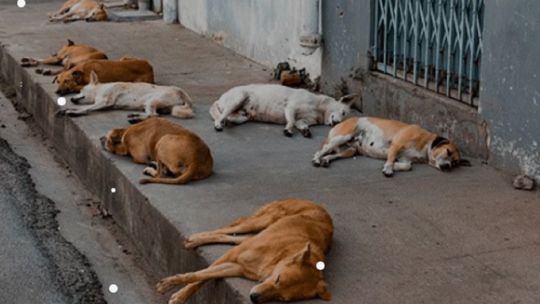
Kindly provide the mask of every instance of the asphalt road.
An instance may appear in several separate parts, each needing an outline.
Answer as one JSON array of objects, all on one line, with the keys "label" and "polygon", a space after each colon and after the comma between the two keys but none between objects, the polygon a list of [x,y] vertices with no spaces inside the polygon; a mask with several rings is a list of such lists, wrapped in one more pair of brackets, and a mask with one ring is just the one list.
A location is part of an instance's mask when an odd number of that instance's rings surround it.
[{"label": "asphalt road", "polygon": [[28,161],[14,153],[6,140],[0,138],[0,171],[2,175],[0,182],[0,223],[2,223],[0,231],[0,284],[2,288],[0,295],[0,303],[90,303],[95,304],[106,303],[102,293],[100,284],[86,257],[77,250],[60,235],[56,218],[57,211],[53,202],[36,191],[30,175]]}]

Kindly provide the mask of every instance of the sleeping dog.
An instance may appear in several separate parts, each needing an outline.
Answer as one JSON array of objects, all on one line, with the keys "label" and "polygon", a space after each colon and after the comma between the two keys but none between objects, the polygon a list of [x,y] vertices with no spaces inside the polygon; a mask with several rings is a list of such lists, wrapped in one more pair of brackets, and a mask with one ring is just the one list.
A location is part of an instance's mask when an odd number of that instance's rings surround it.
[{"label": "sleeping dog", "polygon": [[331,299],[331,295],[324,280],[323,272],[317,269],[316,264],[324,260],[332,242],[333,228],[332,219],[324,208],[308,200],[294,199],[286,199],[272,202],[259,209],[254,215],[238,219],[229,225],[217,230],[194,234],[185,242],[186,248],[193,248],[207,244],[218,243],[238,244],[227,252],[206,269],[195,272],[175,275],[161,280],[157,286],[158,291],[162,293],[176,286],[186,284],[186,286],[171,296],[169,304],[183,304],[208,280],[231,277],[241,277],[261,282],[250,290],[250,298],[253,303],[260,303],[272,301],[292,301],[308,299],[317,297],[327,301]]},{"label": "sleeping dog", "polygon": [[91,72],[95,72],[99,79],[102,83],[115,82],[139,82],[154,83],[154,77],[153,68],[147,60],[129,57],[124,57],[118,60],[88,60],[77,65],[57,75],[53,81],[58,83],[57,94],[62,95],[73,93],[79,93],[81,89],[90,82],[90,76]]},{"label": "sleeping dog", "polygon": [[143,120],[149,117],[157,116],[159,112],[170,112],[173,116],[181,118],[193,118],[192,101],[189,95],[183,90],[177,87],[161,86],[145,83],[116,82],[103,84],[99,84],[98,77],[94,71],[90,72],[90,83],[83,88],[81,93],[71,98],[72,102],[77,104],[82,102],[87,105],[73,109],[65,108],[58,112],[73,116],[80,115],[85,115],[92,111],[96,111],[106,109],[117,109],[144,110],[146,114],[129,114],[129,123],[135,123]]},{"label": "sleeping dog", "polygon": [[333,125],[340,122],[349,112],[352,101],[356,95],[347,95],[338,100],[328,96],[315,94],[303,89],[295,89],[279,85],[269,84],[252,84],[254,85],[239,86],[231,89],[225,93],[211,106],[210,113],[214,120],[215,129],[220,132],[227,121],[238,124],[250,121],[256,121],[285,124],[284,135],[289,137],[293,135],[293,128],[298,129],[304,137],[311,137],[310,126],[317,124]]},{"label": "sleeping dog", "polygon": [[99,138],[104,149],[114,154],[128,156],[136,163],[150,165],[142,172],[150,177],[139,180],[141,184],[152,183],[175,184],[184,184],[191,181],[205,179],[213,174],[213,160],[210,150],[204,141],[194,133],[187,129],[166,119],[153,117],[126,128],[111,129],[106,136]]},{"label": "sleeping dog", "polygon": [[21,60],[21,67],[34,67],[42,64],[49,65],[60,65],[64,68],[54,71],[47,69],[36,69],[36,73],[46,75],[56,75],[81,63],[93,59],[108,59],[105,53],[90,46],[79,44],[75,44],[72,40],[68,40],[67,44],[62,47],[58,52],[45,59],[23,58]]},{"label": "sleeping dog", "polygon": [[427,162],[432,166],[442,171],[448,171],[457,166],[461,165],[470,166],[470,162],[462,158],[457,147],[447,139],[430,132],[416,125],[408,124],[397,121],[371,117],[353,117],[346,120],[332,128],[321,150],[316,152],[312,161],[314,166],[320,166],[327,167],[333,159],[353,157],[358,154],[380,159],[386,159],[382,172],[385,176],[389,177],[393,175],[394,171],[407,171],[412,169],[412,162]]}]

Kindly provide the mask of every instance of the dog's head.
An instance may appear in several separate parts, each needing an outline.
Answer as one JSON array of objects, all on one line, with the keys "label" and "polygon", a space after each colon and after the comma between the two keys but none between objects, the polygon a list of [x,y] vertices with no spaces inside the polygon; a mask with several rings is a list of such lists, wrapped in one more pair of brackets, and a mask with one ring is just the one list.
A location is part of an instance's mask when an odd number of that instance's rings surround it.
[{"label": "dog's head", "polygon": [[98,21],[106,21],[108,16],[103,3],[101,3],[86,16],[85,21],[89,22]]},{"label": "dog's head", "polygon": [[438,135],[432,142],[429,151],[429,164],[434,167],[442,171],[449,171],[453,168],[460,166],[469,166],[471,165],[469,161],[465,159],[462,159],[459,151],[456,145],[451,142],[447,139]]},{"label": "dog's head", "polygon": [[63,95],[71,93],[76,93],[80,91],[86,83],[84,79],[84,73],[81,71],[73,69],[70,69],[59,74],[53,79],[53,83],[58,82],[58,87],[56,93],[60,95]]},{"label": "dog's head", "polygon": [[326,108],[324,120],[326,125],[333,126],[342,121],[344,117],[350,113],[351,107],[353,100],[358,96],[355,94],[349,94],[351,95],[346,95],[337,100],[329,97],[329,101]]},{"label": "dog's head", "polygon": [[108,131],[106,135],[100,138],[101,145],[105,150],[114,154],[123,155],[127,155],[127,148],[125,144],[122,139],[127,129],[123,128],[116,128]]},{"label": "dog's head", "polygon": [[69,52],[71,47],[75,45],[75,44],[72,40],[68,39],[67,42],[67,44],[62,47],[56,54],[52,54],[52,56],[57,56],[60,58],[65,58]]},{"label": "dog's head", "polygon": [[302,250],[292,257],[284,260],[277,264],[272,274],[260,284],[253,287],[250,293],[250,298],[253,303],[262,303],[272,301],[292,301],[308,299],[318,297],[327,301],[331,299],[331,295],[324,280],[323,273],[316,268],[316,258],[312,256],[310,244],[308,243]]},{"label": "dog's head", "polygon": [[90,80],[88,84],[83,87],[80,91],[80,94],[76,96],[71,98],[71,102],[77,103],[84,99],[87,100],[93,101],[94,100],[96,95],[99,82],[97,74],[93,71],[91,71],[90,76]]}]

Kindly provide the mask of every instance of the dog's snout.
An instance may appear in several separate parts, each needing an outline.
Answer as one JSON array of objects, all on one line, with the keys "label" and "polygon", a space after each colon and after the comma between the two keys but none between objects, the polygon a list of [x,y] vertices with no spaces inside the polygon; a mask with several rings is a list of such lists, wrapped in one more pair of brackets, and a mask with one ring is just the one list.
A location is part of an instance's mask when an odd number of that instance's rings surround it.
[{"label": "dog's snout", "polygon": [[251,293],[250,296],[250,300],[251,298],[252,303],[256,304],[260,303],[260,298],[261,298],[259,294],[255,293]]},{"label": "dog's snout", "polygon": [[444,164],[440,165],[441,172],[442,171],[446,172],[451,170],[451,165],[449,164]]}]

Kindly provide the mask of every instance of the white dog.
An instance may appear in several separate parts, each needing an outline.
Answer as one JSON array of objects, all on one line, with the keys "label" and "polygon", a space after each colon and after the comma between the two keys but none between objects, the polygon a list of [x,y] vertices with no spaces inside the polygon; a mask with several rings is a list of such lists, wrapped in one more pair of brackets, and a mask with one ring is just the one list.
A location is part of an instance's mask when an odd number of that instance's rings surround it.
[{"label": "white dog", "polygon": [[231,89],[222,95],[210,108],[210,113],[214,120],[216,130],[221,131],[226,121],[239,124],[249,121],[258,121],[285,124],[284,134],[291,137],[295,126],[305,137],[312,137],[308,126],[319,124],[336,125],[349,113],[352,101],[356,95],[347,95],[338,100],[328,96],[315,94],[303,89],[296,89],[274,84],[252,84],[254,85],[239,86]]},{"label": "white dog", "polygon": [[183,90],[177,87],[171,86],[162,86],[146,83],[117,82],[100,84],[98,82],[98,76],[92,71],[90,75],[90,82],[81,91],[81,93],[71,98],[72,103],[83,103],[88,105],[72,109],[68,108],[59,111],[70,116],[85,115],[92,111],[110,109],[144,110],[146,114],[132,114],[128,115],[130,123],[135,123],[152,116],[156,116],[160,113],[166,113],[170,112],[173,116],[181,118],[189,118],[193,117],[192,101],[189,95]]}]

